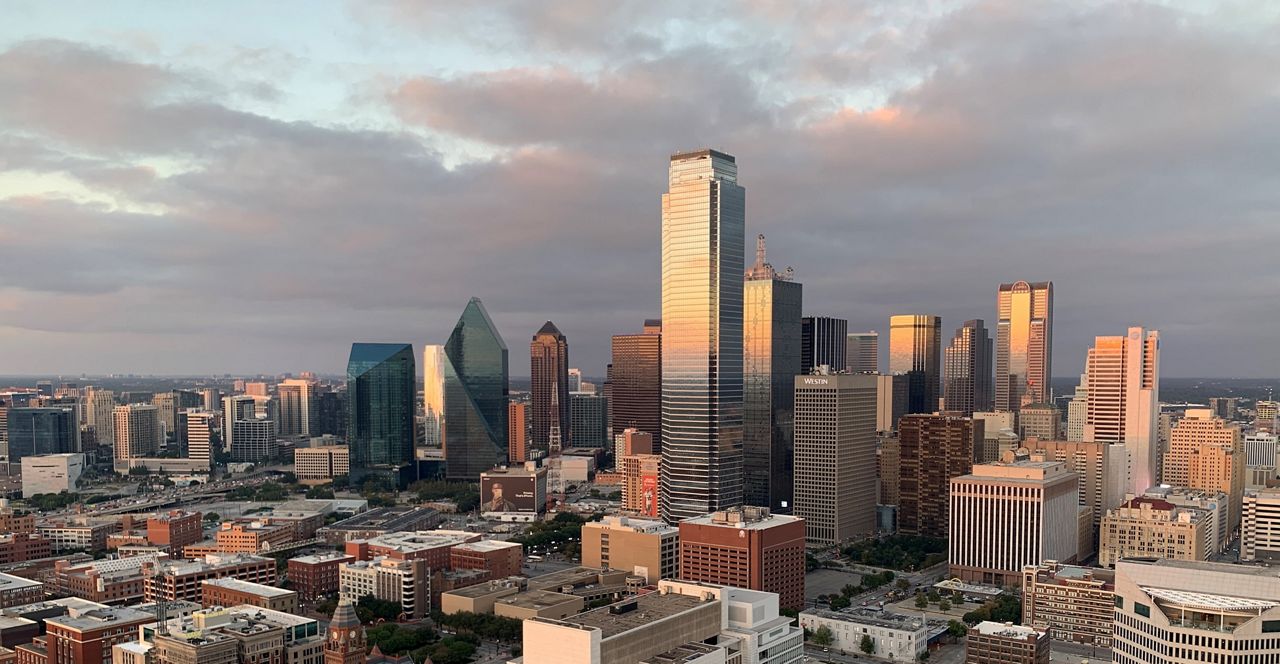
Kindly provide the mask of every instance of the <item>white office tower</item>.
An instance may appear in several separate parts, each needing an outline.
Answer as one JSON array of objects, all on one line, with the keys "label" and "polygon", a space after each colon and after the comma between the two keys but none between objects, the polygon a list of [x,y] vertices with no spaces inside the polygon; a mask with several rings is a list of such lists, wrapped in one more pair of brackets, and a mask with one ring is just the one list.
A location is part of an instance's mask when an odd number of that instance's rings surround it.
[{"label": "white office tower", "polygon": [[212,461],[212,454],[211,443],[213,432],[216,427],[216,414],[208,411],[187,410],[186,414],[187,420],[187,455],[189,459],[202,461],[206,468],[211,467]]},{"label": "white office tower", "polygon": [[1085,441],[1123,443],[1129,448],[1131,461],[1128,484],[1131,493],[1141,495],[1158,481],[1157,473],[1160,463],[1157,435],[1157,420],[1159,409],[1159,332],[1138,327],[1130,327],[1126,336],[1098,336],[1088,353],[1086,362],[1087,400],[1088,405],[1084,431]]}]

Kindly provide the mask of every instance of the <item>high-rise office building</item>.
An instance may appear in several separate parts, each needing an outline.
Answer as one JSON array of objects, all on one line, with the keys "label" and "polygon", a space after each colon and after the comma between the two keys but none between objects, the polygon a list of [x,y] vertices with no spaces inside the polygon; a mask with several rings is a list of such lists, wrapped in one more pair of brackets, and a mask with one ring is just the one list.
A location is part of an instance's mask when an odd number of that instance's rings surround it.
[{"label": "high-rise office building", "polygon": [[233,443],[234,431],[234,422],[246,419],[252,419],[256,417],[256,403],[253,397],[248,395],[224,396],[222,401],[223,415],[221,425],[224,451],[229,452]]},{"label": "high-rise office building", "polygon": [[907,411],[909,392],[908,384],[909,376],[902,374],[879,374],[877,378],[877,430],[883,432],[896,431],[900,419]]},{"label": "high-rise office building", "polygon": [[154,394],[151,403],[157,407],[158,416],[167,438],[175,436],[177,431],[177,422],[179,409],[176,394],[171,391]]},{"label": "high-rise office building", "polygon": [[547,450],[550,438],[551,425],[554,420],[561,428],[562,447],[570,447],[572,438],[572,429],[567,425],[570,421],[570,386],[567,341],[565,337],[551,321],[547,321],[533,336],[530,346],[531,388],[531,443],[536,449]]},{"label": "high-rise office building", "polygon": [[432,447],[444,447],[445,430],[444,413],[445,370],[444,365],[447,360],[442,345],[426,344],[423,351],[423,370],[424,376],[423,401],[427,446]]},{"label": "high-rise office building", "polygon": [[992,397],[991,353],[992,341],[982,319],[968,320],[957,330],[945,353],[945,375],[944,410],[970,416],[976,411],[987,411],[991,409]]},{"label": "high-rise office building", "polygon": [[1188,465],[1188,487],[1194,489],[1219,491],[1227,495],[1228,501],[1228,517],[1227,532],[1233,532],[1239,527],[1245,483],[1245,452],[1239,444],[1229,445],[1205,443],[1192,450]]},{"label": "high-rise office building", "polygon": [[899,533],[944,538],[948,536],[949,481],[972,472],[976,447],[983,434],[981,420],[937,414],[914,414],[902,417],[898,430],[900,459],[898,508]]},{"label": "high-rise office building", "polygon": [[114,407],[113,413],[114,441],[114,458],[118,460],[132,459],[153,456],[159,451],[161,446],[162,430],[157,407],[149,404],[128,404]]},{"label": "high-rise office building", "polygon": [[1077,474],[1079,490],[1078,502],[1090,509],[1094,528],[1099,527],[1103,514],[1124,502],[1127,489],[1126,473],[1128,466],[1128,451],[1123,445],[1103,443],[1033,439],[1024,442],[1024,446],[1034,455],[1043,455],[1046,459],[1061,462]]},{"label": "high-rise office building", "polygon": [[879,373],[879,333],[874,331],[857,333],[848,333],[846,339],[846,370],[851,373]]},{"label": "high-rise office building", "polygon": [[[577,392],[570,394],[570,402],[569,429],[573,446],[585,448],[602,448],[608,446],[607,427],[607,400],[604,396],[592,393]],[[562,444],[567,448],[569,444]]]},{"label": "high-rise office building", "polygon": [[1190,487],[1190,464],[1192,455],[1196,453],[1203,444],[1218,445],[1240,450],[1241,442],[1241,432],[1238,426],[1213,415],[1211,409],[1187,409],[1182,419],[1170,429],[1170,445],[1164,455],[1161,483],[1175,486]]},{"label": "high-rise office building", "polygon": [[[353,343],[347,368],[348,423],[347,427],[350,452],[351,480],[355,483],[372,474],[381,475],[396,484],[401,483],[403,470],[414,462],[414,427],[416,392],[415,358],[411,345],[391,343]],[[231,450],[245,449],[235,440]]]},{"label": "high-rise office building", "polygon": [[528,458],[528,403],[523,401],[513,401],[509,402],[508,413],[508,462],[514,465],[522,465]]},{"label": "high-rise office building", "polygon": [[1213,412],[1215,416],[1231,422],[1236,418],[1238,409],[1238,399],[1235,397],[1211,397],[1209,400],[1209,409]]},{"label": "high-rise office building", "polygon": [[[234,442],[231,448],[231,459],[238,462],[258,462],[262,460],[275,459],[279,452],[274,421],[264,417],[257,417],[250,419],[241,419],[232,424]],[[365,466],[367,470],[372,466]],[[376,414],[373,419],[378,419]]]},{"label": "high-rise office building", "polygon": [[896,315],[891,317],[890,330],[889,373],[908,375],[908,413],[932,413],[938,411],[941,370],[941,317],[929,315]]},{"label": "high-rise office building", "polygon": [[1018,414],[1017,421],[1019,434],[1022,439],[1033,437],[1044,440],[1062,440],[1061,421],[1061,414],[1058,408],[1052,404],[1025,404]]},{"label": "high-rise office building", "polygon": [[998,292],[998,320],[996,333],[995,410],[1017,412],[1023,404],[1048,402],[1050,398],[1051,361],[1052,357],[1053,282],[1019,282],[1000,284]]},{"label": "high-rise office building", "polygon": [[1088,397],[1087,374],[1083,374],[1067,407],[1067,415],[1065,435],[1068,441],[1084,441],[1085,426],[1088,419]]},{"label": "high-rise office building", "polygon": [[876,530],[876,456],[877,446],[876,423],[876,376],[864,374],[794,376],[795,406],[794,449],[794,514],[805,520],[806,539],[811,543],[837,544],[857,536],[873,535]]},{"label": "high-rise office building", "polygon": [[772,514],[764,507],[738,507],[679,522],[680,579],[778,593],[780,607],[800,610],[804,603],[805,565],[805,535],[804,520],[798,517]]},{"label": "high-rise office building", "polygon": [[215,387],[203,388],[198,390],[200,401],[199,408],[206,411],[216,412],[221,408],[222,393],[220,389]]},{"label": "high-rise office building", "polygon": [[1102,519],[1099,540],[1098,565],[1112,568],[1120,559],[1141,557],[1164,558],[1193,561],[1206,559],[1214,552],[1213,518],[1210,512],[1196,508],[1182,507],[1161,499],[1144,496],[1130,499],[1118,507],[1107,512]]},{"label": "high-rise office building", "polygon": [[670,161],[669,190],[662,196],[662,434],[661,505],[663,518],[669,522],[700,516],[742,503],[742,394],[745,191],[737,182],[737,165],[733,156],[710,149],[673,154]]},{"label": "high-rise office building", "polygon": [[479,298],[471,298],[445,345],[444,437],[447,475],[448,479],[477,481],[482,472],[492,469],[499,460],[507,457],[509,382],[509,360],[507,347]]},{"label": "high-rise office building", "polygon": [[1139,496],[1158,482],[1157,470],[1160,464],[1156,427],[1159,405],[1159,332],[1131,326],[1126,336],[1099,336],[1088,353],[1086,362],[1087,408],[1083,439],[1090,441],[1125,444],[1130,450],[1131,467],[1129,481],[1129,492]]},{"label": "high-rise office building", "polygon": [[610,429],[615,435],[629,427],[653,434],[660,450],[661,424],[661,366],[662,322],[657,319],[644,320],[643,333],[613,336],[611,358],[607,379],[609,387]]},{"label": "high-rise office building", "polygon": [[79,427],[74,409],[59,407],[20,407],[9,409],[7,422],[8,458],[10,464],[19,464],[22,457],[79,452],[75,445]]},{"label": "high-rise office building", "polygon": [[298,379],[287,379],[277,385],[277,396],[279,404],[279,435],[286,437],[309,437],[315,434],[312,422],[315,417],[317,404],[315,399],[316,387],[314,381]]},{"label": "high-rise office building", "polygon": [[802,285],[791,280],[791,270],[779,274],[766,260],[764,235],[757,237],[756,263],[746,274],[744,286],[743,348],[743,493],[746,504],[764,506],[780,513],[790,513],[792,501],[792,426],[794,391],[793,378],[801,372],[801,329]]},{"label": "high-rise office building", "polygon": [[1266,430],[1274,433],[1280,431],[1280,401],[1268,400],[1258,400],[1255,404],[1255,412],[1254,425],[1256,428]]},{"label": "high-rise office building", "polygon": [[817,316],[802,317],[801,326],[801,368],[803,373],[810,373],[818,366],[825,366],[834,371],[842,370],[846,365],[847,328],[849,323],[845,319]]},{"label": "high-rise office building", "polygon": [[1249,489],[1244,493],[1240,542],[1240,560],[1247,562],[1258,560],[1275,561],[1280,560],[1280,489]]},{"label": "high-rise office building", "polygon": [[187,436],[187,458],[204,462],[207,466],[211,466],[213,457],[212,443],[213,432],[216,428],[216,413],[209,411],[188,410],[186,414],[187,422],[186,428]]}]

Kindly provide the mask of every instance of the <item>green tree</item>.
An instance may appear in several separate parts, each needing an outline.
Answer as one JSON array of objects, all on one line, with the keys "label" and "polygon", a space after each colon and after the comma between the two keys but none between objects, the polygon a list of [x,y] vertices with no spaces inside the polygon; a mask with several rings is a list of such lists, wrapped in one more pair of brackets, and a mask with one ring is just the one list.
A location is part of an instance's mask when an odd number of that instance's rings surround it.
[{"label": "green tree", "polygon": [[917,593],[914,604],[916,608],[923,609],[928,606],[928,602],[925,595],[922,593]]},{"label": "green tree", "polygon": [[204,515],[204,520],[212,522],[217,522],[221,520],[221,518],[219,514],[215,512],[209,512]]},{"label": "green tree", "polygon": [[841,589],[841,593],[845,598],[850,598],[858,594],[861,588],[851,584],[847,584]]},{"label": "green tree", "polygon": [[875,651],[875,644],[872,638],[868,634],[864,634],[860,643],[860,650],[869,655],[873,654]]},{"label": "green tree", "polygon": [[967,633],[967,626],[962,622],[953,619],[948,622],[947,633],[956,638],[964,638]]},{"label": "green tree", "polygon": [[929,602],[935,604],[939,602],[941,598],[938,592],[933,589],[929,589],[927,596]]},{"label": "green tree", "polygon": [[812,637],[812,642],[816,645],[824,647],[830,646],[833,642],[833,634],[831,629],[827,625],[822,625],[815,630]]},{"label": "green tree", "polygon": [[910,582],[905,578],[899,578],[895,584],[898,590],[903,591],[907,590],[910,586]]},{"label": "green tree", "polygon": [[831,609],[840,610],[850,607],[852,603],[851,600],[843,596],[837,595],[832,598],[830,602]]},{"label": "green tree", "polygon": [[952,605],[948,600],[944,599],[939,602],[939,610],[943,612],[949,611]]}]

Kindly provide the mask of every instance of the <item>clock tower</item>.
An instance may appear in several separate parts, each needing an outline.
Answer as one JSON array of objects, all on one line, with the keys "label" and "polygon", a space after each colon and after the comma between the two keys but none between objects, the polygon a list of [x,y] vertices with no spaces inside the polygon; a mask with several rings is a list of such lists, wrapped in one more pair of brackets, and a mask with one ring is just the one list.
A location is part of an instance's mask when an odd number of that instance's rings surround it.
[{"label": "clock tower", "polygon": [[324,649],[324,664],[366,664],[366,648],[365,631],[358,618],[354,607],[348,599],[341,599],[328,628]]}]

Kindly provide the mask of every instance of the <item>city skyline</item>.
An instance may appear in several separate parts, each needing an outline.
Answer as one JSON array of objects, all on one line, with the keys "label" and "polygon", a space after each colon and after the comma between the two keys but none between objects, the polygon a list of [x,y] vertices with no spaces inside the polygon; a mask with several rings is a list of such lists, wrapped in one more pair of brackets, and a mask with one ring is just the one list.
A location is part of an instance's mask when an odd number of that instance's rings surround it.
[{"label": "city skyline", "polygon": [[[948,328],[965,319],[998,320],[989,290],[1017,277],[1055,281],[1054,366],[1060,376],[1072,375],[1094,335],[1135,325],[1167,331],[1167,376],[1269,377],[1280,372],[1270,337],[1275,310],[1263,306],[1275,269],[1241,273],[1240,250],[1274,243],[1280,230],[1266,221],[1275,193],[1259,175],[1273,170],[1268,84],[1277,48],[1263,38],[1270,11],[1239,8],[1230,15],[1172,7],[1046,6],[960,6],[947,10],[892,6],[865,14],[837,4],[798,6],[794,23],[757,4],[737,10],[603,3],[570,16],[476,4],[454,17],[395,4],[259,7],[265,25],[280,11],[297,30],[277,36],[211,11],[198,20],[169,7],[111,11],[87,6],[79,22],[42,3],[17,3],[0,33],[0,122],[6,159],[0,179],[0,211],[14,230],[0,248],[0,350],[6,373],[215,373],[341,371],[345,346],[355,339],[425,343],[446,337],[461,298],[483,297],[504,335],[517,339],[549,317],[575,342],[575,362],[591,375],[602,376],[611,337],[659,311],[655,199],[662,190],[661,163],[672,152],[711,144],[737,155],[757,194],[747,234],[761,234],[805,276],[812,312],[848,318],[850,330],[887,330],[887,316],[907,311],[940,315]],[[999,238],[1000,261],[967,261]],[[81,85],[87,74],[111,84]],[[600,26],[619,37],[603,43]]]}]

